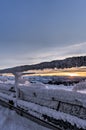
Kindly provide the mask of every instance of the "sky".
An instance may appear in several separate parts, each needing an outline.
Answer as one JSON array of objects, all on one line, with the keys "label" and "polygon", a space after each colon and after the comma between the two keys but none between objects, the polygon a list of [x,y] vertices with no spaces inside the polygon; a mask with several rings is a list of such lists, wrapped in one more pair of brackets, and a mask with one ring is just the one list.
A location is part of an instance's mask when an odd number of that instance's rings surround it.
[{"label": "sky", "polygon": [[16,65],[34,64],[46,61],[50,61],[58,59],[63,59],[67,57],[86,55],[86,0],[0,0],[0,62],[0,69],[4,68],[18,66]]}]

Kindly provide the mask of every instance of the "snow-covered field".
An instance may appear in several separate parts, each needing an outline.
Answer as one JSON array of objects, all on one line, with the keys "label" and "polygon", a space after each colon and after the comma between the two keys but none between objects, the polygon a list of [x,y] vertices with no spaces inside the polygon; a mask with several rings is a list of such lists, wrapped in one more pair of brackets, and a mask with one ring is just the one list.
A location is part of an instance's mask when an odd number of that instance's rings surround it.
[{"label": "snow-covered field", "polygon": [[34,123],[34,122],[23,117],[22,117],[15,112],[16,111],[10,110],[7,108],[3,108],[5,107],[0,106],[0,130],[49,130],[49,129],[39,125],[40,124]]},{"label": "snow-covered field", "polygon": [[71,85],[72,86],[65,86],[61,84],[62,85],[51,85],[47,84],[46,87],[47,89],[51,89],[55,90],[56,89],[60,90],[73,91],[71,90],[75,87]]},{"label": "snow-covered field", "polygon": [[[58,89],[70,91],[76,91],[80,92],[80,90],[82,94],[83,91],[84,93],[86,92],[81,90],[84,90],[82,89],[86,90],[86,80],[84,81],[83,82],[83,78],[77,77],[78,78],[74,77],[76,78],[62,77],[56,76],[58,77],[54,76],[43,76],[45,77],[41,76],[30,76],[32,77],[28,76],[24,76],[26,77],[22,77],[19,81],[20,86],[21,85],[25,85],[26,86],[30,85],[30,82],[29,81],[37,83],[35,84],[39,83],[42,83],[42,86],[44,82],[45,83],[47,83],[43,86],[45,87],[48,89]],[[13,76],[0,76],[0,89],[4,89],[5,88],[7,90],[12,88],[10,87],[14,87],[15,81],[15,77]],[[66,81],[66,82],[73,81],[73,83],[75,79],[75,81],[79,80],[78,81],[80,80],[80,82],[76,84],[75,83],[70,85],[58,84],[60,85],[51,84],[53,85],[49,84],[48,85],[48,81],[52,81],[51,80],[53,81],[54,78],[54,81],[61,81],[59,82],[63,81],[61,82]]]},{"label": "snow-covered field", "polygon": [[[65,86],[64,84],[56,85],[44,84],[38,81],[36,82],[31,83],[26,79],[20,79],[19,85],[18,87],[25,96],[26,94],[25,101],[22,101],[22,95],[21,98],[20,96],[21,101],[17,100],[17,105],[19,105],[21,107],[28,108],[28,110],[33,116],[34,114],[36,115],[36,112],[42,115],[43,114],[47,115],[56,119],[61,119],[65,121],[69,121],[72,125],[75,124],[76,124],[77,127],[82,128],[86,128],[86,120],[78,118],[78,117],[70,115],[69,113],[60,112],[55,111],[56,107],[57,109],[57,102],[58,100],[67,102],[72,103],[78,104],[84,106],[86,109],[86,103],[85,99],[86,95],[86,80],[82,81],[78,82],[80,83]],[[0,106],[0,120],[1,118],[0,125],[0,130],[39,130],[47,130],[47,128],[45,128],[25,118],[20,116],[15,112]],[[12,91],[12,92],[9,90],[13,90],[14,84],[15,82],[13,77],[0,77],[0,99],[2,99],[6,101],[12,100],[16,103],[15,92]],[[57,100],[53,102],[52,99],[53,96],[55,100],[56,99]],[[38,115],[36,116],[40,117],[40,115]],[[46,99],[46,103],[45,101]],[[81,94],[82,93],[84,94]],[[35,113],[34,112],[35,110]]]}]

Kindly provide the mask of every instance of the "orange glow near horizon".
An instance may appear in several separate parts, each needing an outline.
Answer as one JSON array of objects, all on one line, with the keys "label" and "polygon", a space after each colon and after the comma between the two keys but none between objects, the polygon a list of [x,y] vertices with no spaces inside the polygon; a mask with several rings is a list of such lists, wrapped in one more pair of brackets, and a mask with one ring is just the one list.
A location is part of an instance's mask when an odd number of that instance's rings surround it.
[{"label": "orange glow near horizon", "polygon": [[72,77],[73,76],[80,76],[76,73],[69,73],[68,75]]},{"label": "orange glow near horizon", "polygon": [[58,73],[39,73],[41,74],[38,73],[33,75],[37,75],[38,77],[38,75],[43,76],[72,76],[70,77],[75,76],[79,76],[86,77],[86,71],[84,74],[83,72],[77,73],[79,72],[74,73],[70,72],[71,73],[67,72],[62,72],[64,73],[60,72]]},{"label": "orange glow near horizon", "polygon": [[[85,76],[86,78],[86,67],[75,67],[71,68],[59,69],[51,69],[37,70],[32,71],[36,73],[36,74],[33,75],[47,76],[83,76],[84,77]],[[29,72],[30,72],[30,71],[29,70]]]},{"label": "orange glow near horizon", "polygon": [[[86,77],[86,67],[74,67],[76,68],[72,68],[58,69],[54,68],[56,69],[51,69],[37,70],[30,70],[25,73],[29,72],[33,72],[36,74],[31,74],[28,76],[68,76],[72,77],[79,76]],[[12,74],[4,74],[2,75],[12,76]]]}]

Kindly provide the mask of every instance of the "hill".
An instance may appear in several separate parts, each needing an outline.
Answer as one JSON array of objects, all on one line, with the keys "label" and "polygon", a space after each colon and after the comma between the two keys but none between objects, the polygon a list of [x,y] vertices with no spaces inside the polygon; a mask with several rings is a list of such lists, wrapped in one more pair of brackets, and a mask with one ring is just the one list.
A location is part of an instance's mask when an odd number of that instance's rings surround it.
[{"label": "hill", "polygon": [[51,69],[56,68],[61,69],[66,68],[77,67],[86,66],[86,56],[81,56],[77,57],[71,57],[61,60],[54,60],[50,62],[44,62],[37,64],[29,65],[17,66],[12,68],[8,68],[6,69],[0,70],[0,73],[9,73],[20,72],[29,70],[33,70],[37,69],[36,70],[41,69],[45,69],[49,68],[47,69],[53,68]]}]

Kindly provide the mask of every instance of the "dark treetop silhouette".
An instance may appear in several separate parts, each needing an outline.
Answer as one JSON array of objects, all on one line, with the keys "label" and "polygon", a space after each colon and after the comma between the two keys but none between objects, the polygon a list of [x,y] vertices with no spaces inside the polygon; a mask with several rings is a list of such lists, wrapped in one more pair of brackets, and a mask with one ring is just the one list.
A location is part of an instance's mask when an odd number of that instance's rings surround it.
[{"label": "dark treetop silhouette", "polygon": [[38,64],[30,65],[16,66],[18,67],[9,68],[1,70],[0,69],[0,73],[10,73],[21,72],[30,70],[34,70],[37,69],[35,70],[42,69],[52,69],[56,68],[61,69],[67,68],[76,67],[86,66],[86,56],[81,56],[77,57],[72,57],[61,60],[56,60],[49,62],[43,62]]}]

